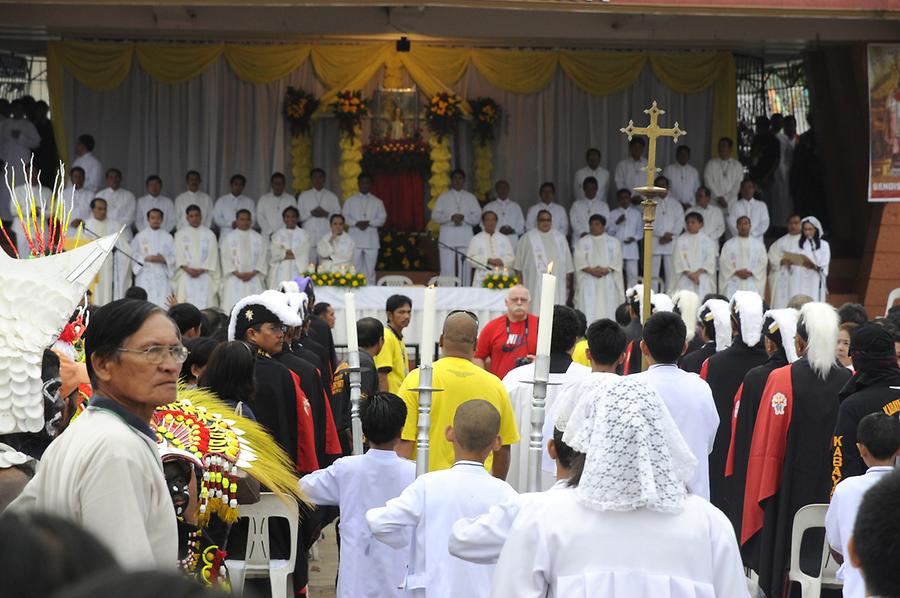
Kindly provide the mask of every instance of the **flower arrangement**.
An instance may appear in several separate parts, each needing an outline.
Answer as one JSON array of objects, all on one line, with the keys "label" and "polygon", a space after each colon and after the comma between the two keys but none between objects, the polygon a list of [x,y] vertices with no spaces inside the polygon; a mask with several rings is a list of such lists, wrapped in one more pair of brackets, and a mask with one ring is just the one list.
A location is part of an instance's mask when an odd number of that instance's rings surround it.
[{"label": "flower arrangement", "polygon": [[425,261],[419,238],[420,233],[407,233],[390,230],[382,234],[379,254],[376,266],[377,270],[423,270]]},{"label": "flower arrangement", "polygon": [[456,132],[462,115],[462,99],[455,94],[443,92],[432,96],[426,106],[425,120],[430,131],[441,139]]},{"label": "flower arrangement", "polygon": [[309,277],[316,286],[324,286],[349,287],[353,288],[366,286],[366,276],[362,273],[358,273],[352,270],[331,272],[332,271],[325,271],[317,272],[311,270],[303,273],[303,277]]},{"label": "flower arrangement", "polygon": [[507,271],[502,272],[494,272],[487,274],[483,280],[482,285],[484,288],[500,290],[507,289],[519,284],[519,278],[514,274],[510,275]]},{"label": "flower arrangement", "polygon": [[363,99],[360,91],[343,90],[338,93],[335,100],[331,105],[332,112],[337,119],[341,131],[348,136],[352,136],[356,134],[363,118],[369,115],[368,99]]},{"label": "flower arrangement", "polygon": [[310,133],[312,117],[320,105],[319,99],[302,89],[289,86],[285,93],[282,110],[284,117],[288,121],[292,135],[305,134]]},{"label": "flower arrangement", "polygon": [[363,156],[361,163],[362,169],[367,172],[405,172],[416,171],[427,177],[431,170],[430,147],[418,134],[408,139],[395,140],[371,138],[368,144],[362,147]]},{"label": "flower arrangement", "polygon": [[483,146],[494,141],[496,128],[500,121],[502,114],[502,109],[498,103],[491,98],[485,97],[478,97],[469,101],[473,117],[473,136],[478,143]]}]

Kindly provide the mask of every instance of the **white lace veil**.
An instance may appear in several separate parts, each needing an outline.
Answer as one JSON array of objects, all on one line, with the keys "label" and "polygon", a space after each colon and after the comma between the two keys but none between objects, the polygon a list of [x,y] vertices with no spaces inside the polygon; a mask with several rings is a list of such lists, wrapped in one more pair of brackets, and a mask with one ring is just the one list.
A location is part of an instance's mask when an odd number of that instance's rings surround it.
[{"label": "white lace veil", "polygon": [[580,502],[590,508],[601,510],[626,511],[642,508],[665,512],[680,512],[687,492],[685,484],[692,476],[697,463],[660,396],[646,384],[629,377],[624,377],[611,384],[600,381],[583,385],[579,392],[580,396],[566,427],[563,441],[575,450],[586,454],[584,469],[576,491]]}]

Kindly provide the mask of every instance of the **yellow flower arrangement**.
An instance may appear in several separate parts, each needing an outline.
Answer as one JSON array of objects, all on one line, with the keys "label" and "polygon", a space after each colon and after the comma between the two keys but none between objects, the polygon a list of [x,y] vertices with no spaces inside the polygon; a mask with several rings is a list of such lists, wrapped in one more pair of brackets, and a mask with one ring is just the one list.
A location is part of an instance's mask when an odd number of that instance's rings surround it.
[{"label": "yellow flower arrangement", "polygon": [[425,107],[426,109],[425,119],[429,130],[437,136],[442,138],[447,136],[456,132],[460,120],[462,116],[462,101],[459,97],[451,93],[444,92],[434,95]]},{"label": "yellow flower arrangement", "polygon": [[361,125],[362,118],[368,116],[369,112],[368,103],[368,99],[363,99],[359,90],[343,90],[337,94],[336,98],[331,105],[332,112],[338,120],[340,130],[347,136],[354,136]]},{"label": "yellow flower arrangement", "polygon": [[483,288],[502,290],[510,288],[520,283],[518,276],[494,271],[486,275],[482,283]]},{"label": "yellow flower arrangement", "polygon": [[308,271],[303,273],[303,276],[310,278],[316,286],[354,287],[365,286],[366,282],[366,278],[364,274],[350,271],[338,272],[318,272]]}]

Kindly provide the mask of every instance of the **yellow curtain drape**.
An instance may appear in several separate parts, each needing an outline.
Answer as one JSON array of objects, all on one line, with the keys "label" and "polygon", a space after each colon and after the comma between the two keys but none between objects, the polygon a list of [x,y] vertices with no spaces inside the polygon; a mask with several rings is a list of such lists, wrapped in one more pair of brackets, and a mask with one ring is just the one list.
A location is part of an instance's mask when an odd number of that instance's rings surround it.
[{"label": "yellow curtain drape", "polygon": [[560,56],[560,66],[569,78],[582,90],[593,95],[608,95],[620,92],[631,87],[637,79],[646,64],[647,54],[616,53],[612,52],[563,52]]},{"label": "yellow curtain drape", "polygon": [[558,62],[558,53],[553,52],[498,50],[473,50],[471,59],[473,64],[485,78],[491,84],[510,92],[522,94],[536,93],[549,85],[555,73]]},{"label": "yellow curtain drape", "polygon": [[224,44],[155,44],[144,43],[136,45],[135,53],[142,69],[155,80],[172,85],[183,83],[201,74],[215,61],[220,57],[224,50]]},{"label": "yellow curtain drape", "polygon": [[310,45],[290,44],[277,44],[275,45],[226,45],[224,51],[225,58],[233,72],[241,79],[250,83],[259,84],[265,84],[285,78],[291,72],[308,60],[311,49]]}]

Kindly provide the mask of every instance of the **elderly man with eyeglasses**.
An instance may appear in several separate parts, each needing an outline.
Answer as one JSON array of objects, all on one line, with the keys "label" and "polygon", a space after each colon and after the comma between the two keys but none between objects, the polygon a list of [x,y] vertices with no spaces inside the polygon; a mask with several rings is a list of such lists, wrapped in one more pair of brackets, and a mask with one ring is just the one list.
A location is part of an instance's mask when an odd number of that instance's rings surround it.
[{"label": "elderly man with eyeglasses", "polygon": [[487,323],[479,336],[474,355],[473,362],[502,379],[510,371],[520,365],[533,361],[537,346],[538,317],[530,313],[531,299],[529,290],[525,286],[517,285],[510,288],[505,301],[508,313]]}]

